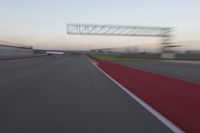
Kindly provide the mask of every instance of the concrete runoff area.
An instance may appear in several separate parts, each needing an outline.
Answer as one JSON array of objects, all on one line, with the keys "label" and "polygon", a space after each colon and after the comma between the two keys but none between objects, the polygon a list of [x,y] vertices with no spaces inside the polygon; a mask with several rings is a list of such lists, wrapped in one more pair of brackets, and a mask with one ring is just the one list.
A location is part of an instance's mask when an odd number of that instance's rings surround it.
[{"label": "concrete runoff area", "polygon": [[193,82],[198,83],[200,83],[200,61],[182,61],[176,60],[178,61],[172,60],[151,60],[141,59],[137,59],[135,60],[119,60],[114,62],[116,62],[127,66],[136,68],[141,69],[145,71],[148,71],[156,73],[163,75],[172,77],[176,78]]},{"label": "concrete runoff area", "polygon": [[51,133],[64,133],[68,132],[79,133],[118,133],[149,132],[156,133],[173,132],[145,109],[102,73],[90,63],[84,55],[80,54],[72,54],[70,55],[60,55],[29,59],[2,61],[0,61],[0,132],[7,133],[36,133],[42,133],[46,132]]}]

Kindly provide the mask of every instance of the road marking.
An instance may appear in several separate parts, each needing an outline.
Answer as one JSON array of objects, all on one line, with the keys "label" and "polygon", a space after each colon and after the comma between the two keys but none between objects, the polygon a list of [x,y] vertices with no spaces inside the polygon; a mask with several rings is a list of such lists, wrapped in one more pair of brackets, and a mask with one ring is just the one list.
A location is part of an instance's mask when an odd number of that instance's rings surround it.
[{"label": "road marking", "polygon": [[178,127],[173,123],[165,117],[150,106],[137,96],[122,85],[110,76],[100,68],[98,66],[98,62],[94,61],[96,60],[90,59],[88,57],[89,61],[90,62],[101,72],[111,80],[117,85],[130,96],[140,104],[152,114],[157,118],[169,128],[174,132],[177,133],[184,133],[184,131]]}]

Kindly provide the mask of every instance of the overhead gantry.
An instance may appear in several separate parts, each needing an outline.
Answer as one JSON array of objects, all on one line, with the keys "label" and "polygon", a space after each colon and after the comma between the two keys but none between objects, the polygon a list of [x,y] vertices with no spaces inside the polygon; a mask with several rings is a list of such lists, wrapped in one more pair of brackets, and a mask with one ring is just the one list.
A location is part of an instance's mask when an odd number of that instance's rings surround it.
[{"label": "overhead gantry", "polygon": [[167,48],[170,48],[171,44],[171,39],[172,33],[171,35],[172,28],[170,27],[162,27],[144,26],[129,26],[111,25],[105,25],[87,24],[67,24],[67,34],[70,35],[86,35],[105,36],[133,36],[152,37],[158,37],[162,38],[162,42],[161,42],[163,50],[163,52],[166,51]]}]

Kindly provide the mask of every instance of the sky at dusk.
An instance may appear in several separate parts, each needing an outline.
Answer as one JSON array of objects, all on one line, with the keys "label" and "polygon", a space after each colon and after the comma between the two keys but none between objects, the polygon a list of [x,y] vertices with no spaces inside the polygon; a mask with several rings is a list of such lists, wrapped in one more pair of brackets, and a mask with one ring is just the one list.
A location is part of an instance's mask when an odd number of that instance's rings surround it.
[{"label": "sky at dusk", "polygon": [[98,24],[130,25],[143,26],[161,26],[174,27],[173,35],[174,33],[173,41],[179,44],[183,44],[185,48],[200,49],[200,0],[124,0],[0,0],[0,40],[32,45],[36,48],[57,49],[88,49],[89,47],[98,48],[132,46],[139,46],[143,48],[155,48],[159,46],[160,38],[130,37],[118,37],[78,36],[70,36],[66,34],[66,23],[75,23]]}]

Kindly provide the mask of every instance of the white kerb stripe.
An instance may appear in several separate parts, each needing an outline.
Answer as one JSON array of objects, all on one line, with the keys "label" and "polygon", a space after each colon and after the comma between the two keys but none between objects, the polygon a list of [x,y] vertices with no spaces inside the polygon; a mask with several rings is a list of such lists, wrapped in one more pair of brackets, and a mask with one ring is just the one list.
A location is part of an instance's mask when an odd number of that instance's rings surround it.
[{"label": "white kerb stripe", "polygon": [[177,133],[184,133],[184,131],[178,127],[173,123],[165,117],[150,106],[137,96],[133,93],[131,92],[126,88],[115,80],[101,69],[98,67],[98,63],[96,61],[92,60],[89,59],[90,62],[100,71],[110,79],[116,84],[124,91],[130,96],[134,99],[146,109],[157,118],[169,128],[174,132]]}]

